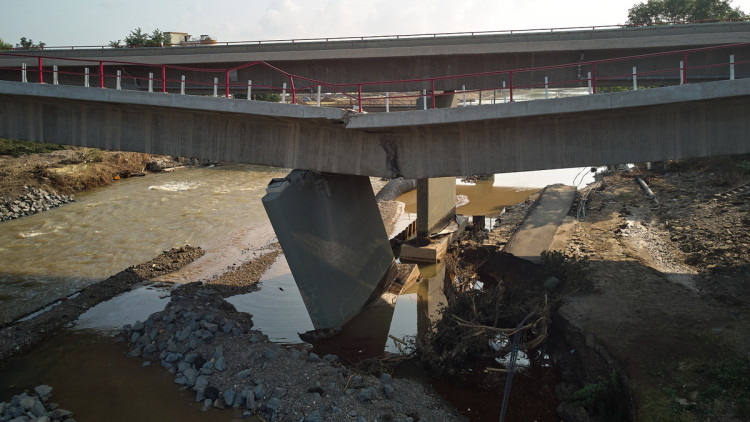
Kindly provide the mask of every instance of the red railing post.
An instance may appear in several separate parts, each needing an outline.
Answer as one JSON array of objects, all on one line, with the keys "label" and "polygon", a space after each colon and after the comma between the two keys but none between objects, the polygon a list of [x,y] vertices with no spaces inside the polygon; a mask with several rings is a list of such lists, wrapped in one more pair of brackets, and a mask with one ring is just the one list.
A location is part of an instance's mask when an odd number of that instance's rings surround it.
[{"label": "red railing post", "polygon": [[432,104],[431,108],[436,108],[436,102],[435,85],[435,81],[433,78],[431,81],[432,100]]},{"label": "red railing post", "polygon": [[99,63],[100,87],[100,88],[104,88],[104,70],[103,63],[101,60]]},{"label": "red railing post", "polygon": [[226,70],[225,73],[225,98],[229,98],[229,70]]},{"label": "red railing post", "polygon": [[[509,72],[509,92],[510,102],[512,102],[514,101],[513,96],[513,71]],[[481,96],[481,92],[480,90],[480,94]]]},{"label": "red railing post", "polygon": [[683,65],[682,80],[682,84],[687,84],[687,71],[688,67],[687,66],[687,51],[683,51]]},{"label": "red railing post", "polygon": [[43,78],[42,59],[40,56],[38,59],[39,78],[40,85],[44,83]]},{"label": "red railing post", "polygon": [[597,90],[596,85],[596,62],[595,62],[593,63],[592,64],[592,77],[591,75],[592,81],[592,93],[595,94],[596,94]]},{"label": "red railing post", "polygon": [[289,78],[290,80],[290,84],[292,92],[292,103],[295,104],[296,104],[296,89],[295,89],[293,77],[290,74]]},{"label": "red railing post", "polygon": [[162,92],[165,93],[166,93],[166,66],[162,66]]},{"label": "red railing post", "polygon": [[361,84],[358,84],[358,100],[359,112],[361,113],[363,112],[362,99],[362,89]]}]

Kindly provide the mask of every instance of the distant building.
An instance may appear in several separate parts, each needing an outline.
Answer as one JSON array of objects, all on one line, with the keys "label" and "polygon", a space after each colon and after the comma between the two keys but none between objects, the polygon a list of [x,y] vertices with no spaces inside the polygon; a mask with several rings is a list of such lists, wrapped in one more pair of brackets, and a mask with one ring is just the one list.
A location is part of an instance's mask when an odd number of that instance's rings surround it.
[{"label": "distant building", "polygon": [[208,35],[200,35],[200,37],[196,38],[187,33],[177,32],[165,32],[165,34],[170,40],[171,45],[199,44],[212,45],[217,44],[217,40],[213,38]]},{"label": "distant building", "polygon": [[213,38],[212,38],[208,35],[201,35],[198,41],[201,44],[206,44],[210,45],[217,44],[217,40]]},{"label": "distant building", "polygon": [[165,32],[164,34],[169,38],[170,42],[171,45],[182,44],[188,42],[189,42],[191,36],[187,33],[177,32]]}]

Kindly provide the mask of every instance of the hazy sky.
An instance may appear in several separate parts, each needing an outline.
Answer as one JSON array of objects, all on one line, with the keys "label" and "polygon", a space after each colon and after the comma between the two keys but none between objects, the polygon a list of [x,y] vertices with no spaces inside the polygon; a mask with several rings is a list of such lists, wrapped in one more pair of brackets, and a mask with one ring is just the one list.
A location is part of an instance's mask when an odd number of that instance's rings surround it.
[{"label": "hazy sky", "polygon": [[[186,0],[180,1],[144,0],[0,0],[0,38],[15,45],[22,36],[44,42],[49,46],[106,44],[111,40],[123,39],[133,28],[140,27],[148,33],[157,28],[163,31],[187,32],[194,36],[207,34],[221,41],[230,41],[368,35],[402,34],[605,25],[625,23],[627,12],[639,0],[582,0],[570,1],[548,0],[269,0]],[[732,5],[750,12],[750,0],[733,0]]]}]

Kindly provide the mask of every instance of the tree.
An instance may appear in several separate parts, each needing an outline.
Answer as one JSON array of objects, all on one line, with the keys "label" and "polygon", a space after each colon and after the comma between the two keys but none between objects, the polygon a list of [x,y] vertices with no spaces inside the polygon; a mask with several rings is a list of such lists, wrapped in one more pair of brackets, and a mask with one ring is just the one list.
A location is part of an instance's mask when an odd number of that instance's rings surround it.
[{"label": "tree", "polygon": [[34,44],[33,40],[29,39],[27,41],[26,37],[21,37],[20,42],[15,46],[18,48],[26,50],[41,49],[43,49],[46,44],[42,42],[40,42],[36,44]]},{"label": "tree", "polygon": [[[161,46],[168,45],[171,43],[171,39],[165,34],[157,28],[150,34],[144,33],[139,26],[124,38],[125,47]],[[110,41],[109,45],[114,48],[124,47],[120,44],[121,40]]]},{"label": "tree", "polygon": [[738,8],[731,8],[731,0],[647,0],[647,2],[637,4],[628,10],[628,24],[646,25],[692,21],[738,19],[746,18],[749,16]]},{"label": "tree", "polygon": [[0,50],[8,50],[13,48],[13,45],[9,43],[4,42],[1,37],[0,40]]}]

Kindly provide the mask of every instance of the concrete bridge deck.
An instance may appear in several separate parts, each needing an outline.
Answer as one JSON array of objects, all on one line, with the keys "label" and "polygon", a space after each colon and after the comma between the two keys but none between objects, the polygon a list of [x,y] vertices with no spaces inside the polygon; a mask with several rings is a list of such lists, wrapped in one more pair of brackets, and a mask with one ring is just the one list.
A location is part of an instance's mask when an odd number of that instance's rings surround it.
[{"label": "concrete bridge deck", "polygon": [[355,175],[416,178],[469,175],[684,158],[750,152],[750,78],[608,94],[460,108],[374,114],[360,114],[337,109],[194,96],[8,82],[0,81],[0,137],[163,154]]},{"label": "concrete bridge deck", "polygon": [[[622,57],[622,50],[635,51],[649,49],[673,50],[683,48],[747,42],[750,38],[750,22],[709,23],[575,30],[522,31],[493,34],[478,34],[393,37],[388,36],[326,41],[320,40],[297,42],[274,42],[225,45],[204,45],[161,47],[75,49],[45,49],[44,56],[101,61],[119,60],[150,64],[189,64],[242,63],[252,61],[283,62],[301,61],[308,65],[311,60],[355,60],[375,58],[411,58],[417,56],[437,56],[575,51],[579,53],[587,51],[604,51]],[[18,65],[21,60],[11,57],[0,57],[0,66]],[[72,63],[61,60],[49,64],[68,65]],[[40,51],[29,51],[29,55],[36,55]]]},{"label": "concrete bridge deck", "polygon": [[[37,66],[36,55],[43,54],[46,67],[56,65],[80,74],[85,66],[97,69],[99,61],[124,63],[106,63],[108,74],[113,74],[115,67],[125,69],[131,74],[143,77],[149,72],[162,73],[148,66],[172,65],[191,66],[198,68],[228,69],[241,64],[263,61],[288,73],[332,84],[355,84],[465,74],[588,62],[596,60],[690,48],[749,42],[750,38],[750,22],[725,22],[720,23],[694,24],[551,32],[529,32],[497,34],[346,40],[205,46],[64,50],[54,50],[0,53],[0,79],[19,80],[18,74],[1,68],[20,67],[23,62],[32,67]],[[586,72],[593,70],[586,64],[580,66],[522,73],[515,76],[517,84],[539,83],[546,75],[555,80],[577,81],[579,86],[586,86]],[[269,68],[257,66],[232,72],[233,82],[262,81],[267,85],[280,87],[288,78]],[[471,89],[493,89],[499,86],[499,77],[439,80],[435,87],[440,90],[459,90],[464,85]],[[729,54],[750,55],[750,46],[742,46],[734,52],[718,51],[692,53],[688,62],[713,63],[727,60]],[[224,71],[211,74],[189,70],[167,69],[167,78],[177,82],[183,74],[189,79],[209,84],[216,75],[223,81]],[[664,57],[635,62],[641,69],[677,67],[680,57]],[[714,80],[725,77],[725,71],[713,67],[692,71],[695,80]],[[406,84],[374,84],[360,87],[365,91],[407,91],[415,88]],[[627,75],[634,63],[615,62],[608,65],[610,74]],[[676,71],[666,75],[656,74],[648,77],[662,84],[680,83]],[[602,85],[622,85],[623,78],[601,80]],[[742,77],[746,69],[738,69],[738,77]]]}]

